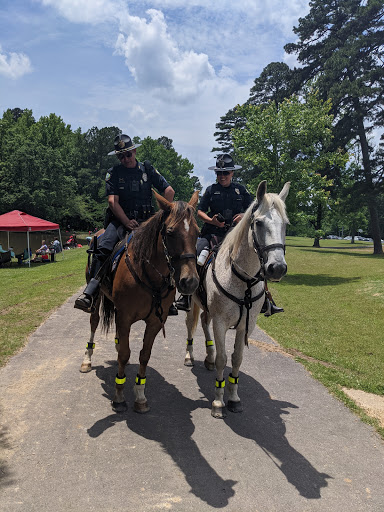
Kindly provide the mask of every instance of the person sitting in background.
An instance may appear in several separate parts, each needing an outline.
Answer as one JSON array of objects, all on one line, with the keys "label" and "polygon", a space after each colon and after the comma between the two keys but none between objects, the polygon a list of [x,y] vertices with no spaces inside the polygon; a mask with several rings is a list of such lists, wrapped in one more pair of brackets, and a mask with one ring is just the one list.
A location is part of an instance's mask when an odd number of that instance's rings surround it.
[{"label": "person sitting in background", "polygon": [[36,257],[40,255],[42,255],[46,253],[47,250],[48,252],[48,246],[46,244],[45,240],[42,241],[42,246],[38,249],[36,251]]}]

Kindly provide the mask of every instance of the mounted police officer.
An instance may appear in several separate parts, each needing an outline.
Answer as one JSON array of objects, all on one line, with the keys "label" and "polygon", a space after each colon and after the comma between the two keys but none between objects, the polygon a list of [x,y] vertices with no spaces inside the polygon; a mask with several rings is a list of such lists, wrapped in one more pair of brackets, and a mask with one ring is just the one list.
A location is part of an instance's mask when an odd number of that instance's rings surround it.
[{"label": "mounted police officer", "polygon": [[116,137],[114,141],[114,150],[107,155],[114,155],[119,159],[119,163],[109,170],[106,175],[106,193],[108,197],[108,203],[107,218],[104,226],[106,229],[104,234],[100,237],[94,254],[90,271],[90,280],[82,295],[76,299],[74,307],[91,313],[98,295],[100,284],[99,271],[111,253],[116,243],[122,238],[125,231],[131,232],[154,213],[152,203],[152,186],[168,200],[172,203],[174,196],[174,190],[160,173],[147,161],[143,163],[136,160],[136,149],[142,144],[134,144],[128,135],[122,134]]},{"label": "mounted police officer", "polygon": [[[217,182],[208,186],[200,201],[198,208],[197,216],[205,222],[201,231],[201,237],[197,242],[197,257],[204,249],[217,245],[222,241],[229,229],[238,223],[246,210],[253,201],[252,197],[244,186],[240,184],[231,182],[235,171],[243,167],[235,165],[232,158],[228,153],[217,156],[216,165],[208,168],[215,171]],[[191,307],[191,296],[181,295],[176,302],[176,307],[180,310],[189,311]],[[271,304],[265,303],[262,310],[268,317],[269,315],[283,310],[281,308],[277,308],[273,301],[271,296],[267,296]],[[266,294],[270,293],[266,287]]]}]

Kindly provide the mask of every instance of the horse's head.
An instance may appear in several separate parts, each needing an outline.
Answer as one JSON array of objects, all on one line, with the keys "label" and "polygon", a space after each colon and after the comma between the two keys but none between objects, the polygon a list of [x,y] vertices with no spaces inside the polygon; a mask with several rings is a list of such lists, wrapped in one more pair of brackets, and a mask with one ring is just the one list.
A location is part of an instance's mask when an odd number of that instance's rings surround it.
[{"label": "horse's head", "polygon": [[264,268],[265,277],[269,280],[274,281],[278,281],[287,273],[287,265],[285,259],[285,240],[286,226],[289,221],[286,215],[285,208],[285,200],[289,191],[290,183],[286,182],[279,195],[275,194],[267,194],[267,190],[266,181],[262,181],[258,187],[257,194],[257,198],[252,210],[251,223],[251,228],[254,247]]},{"label": "horse's head", "polygon": [[199,231],[194,215],[195,210],[198,200],[199,192],[195,191],[188,203],[182,201],[178,201],[171,203],[154,191],[156,199],[160,208],[167,213],[161,233],[165,252],[169,258],[172,266],[175,270],[174,278],[179,292],[186,295],[190,295],[196,290],[199,281],[196,269],[196,243]]}]

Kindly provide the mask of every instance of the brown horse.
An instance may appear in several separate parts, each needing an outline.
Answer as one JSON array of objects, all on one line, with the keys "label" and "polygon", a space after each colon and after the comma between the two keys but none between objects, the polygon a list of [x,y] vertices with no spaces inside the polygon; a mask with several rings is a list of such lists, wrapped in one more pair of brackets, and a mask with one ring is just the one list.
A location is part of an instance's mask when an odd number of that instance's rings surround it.
[{"label": "brown horse", "polygon": [[198,198],[198,190],[193,194],[189,203],[179,201],[171,203],[154,191],[160,209],[156,214],[134,231],[130,241],[125,244],[124,252],[117,267],[111,290],[103,283],[95,312],[91,314],[91,335],[81,369],[83,373],[91,370],[91,358],[94,346],[94,336],[100,319],[99,312],[100,298],[104,326],[107,331],[115,317],[116,325],[116,345],[118,353],[118,372],[116,377],[115,394],[112,403],[114,411],[124,411],[126,407],[123,390],[125,382],[125,367],[130,357],[129,337],[131,325],[140,320],[144,320],[146,324],[142,348],[139,359],[140,364],[135,383],[135,400],[134,409],[138,412],[147,412],[149,409],[145,395],[146,369],[156,335],[163,328],[177,288],[181,294],[192,294],[198,286],[198,276],[196,270],[196,242],[199,231],[194,217],[194,213]]}]

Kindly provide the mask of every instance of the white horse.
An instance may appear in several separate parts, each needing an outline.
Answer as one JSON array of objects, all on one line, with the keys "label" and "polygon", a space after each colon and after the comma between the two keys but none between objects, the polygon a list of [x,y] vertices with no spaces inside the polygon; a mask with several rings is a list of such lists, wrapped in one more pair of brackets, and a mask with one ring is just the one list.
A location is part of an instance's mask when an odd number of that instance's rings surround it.
[{"label": "white horse", "polygon": [[[248,336],[253,330],[265,298],[265,287],[264,280],[278,281],[287,273],[287,265],[285,259],[285,234],[288,221],[285,209],[285,200],[289,192],[290,182],[286,183],[279,195],[266,193],[266,181],[262,181],[258,187],[256,200],[249,206],[242,219],[226,236],[216,256],[209,265],[202,286],[206,293],[206,302],[198,290],[192,297],[192,308],[185,318],[188,333],[185,366],[194,365],[193,346],[193,336],[198,322],[199,310],[203,309],[201,321],[206,341],[206,353],[205,366],[212,371],[216,365],[216,377],[215,398],[212,404],[212,416],[222,418],[226,416],[224,398],[225,379],[223,375],[227,360],[225,345],[225,337],[228,329],[234,327],[236,331],[234,350],[232,354],[232,371],[228,378],[228,409],[233,412],[242,412],[242,407],[238,393],[239,370],[242,362],[244,346],[248,344]],[[215,344],[211,336],[209,326],[212,319]]]}]

